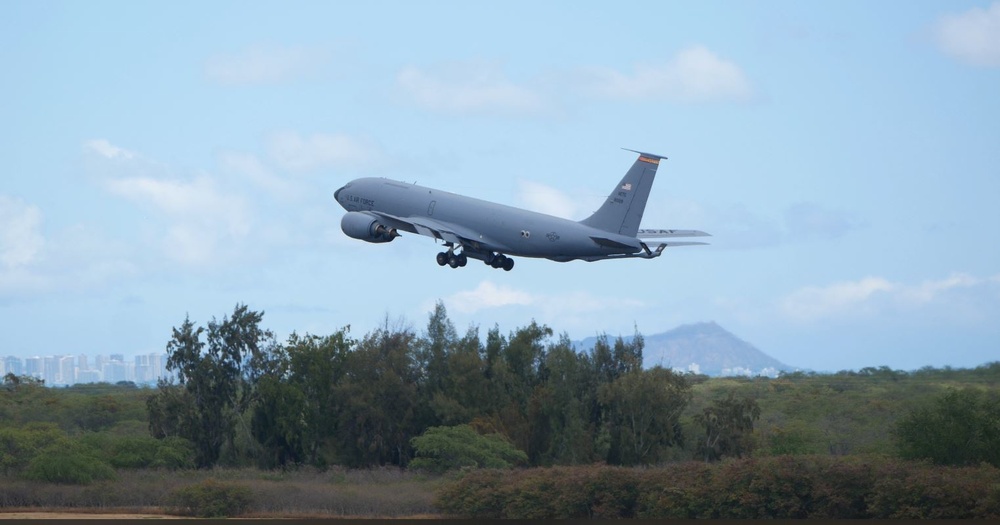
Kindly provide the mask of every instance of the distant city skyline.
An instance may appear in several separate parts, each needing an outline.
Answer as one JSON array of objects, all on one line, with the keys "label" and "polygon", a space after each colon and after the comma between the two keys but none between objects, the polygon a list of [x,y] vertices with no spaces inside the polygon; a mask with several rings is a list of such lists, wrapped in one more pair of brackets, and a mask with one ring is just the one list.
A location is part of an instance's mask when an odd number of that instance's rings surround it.
[{"label": "distant city skyline", "polygon": [[28,376],[43,380],[46,386],[70,386],[78,384],[107,382],[114,383],[125,381],[141,384],[155,385],[158,379],[175,376],[166,369],[167,354],[154,352],[127,355],[119,353],[94,355],[93,362],[87,354],[60,354],[24,357],[9,355],[0,359],[0,375],[13,374],[17,376]]}]

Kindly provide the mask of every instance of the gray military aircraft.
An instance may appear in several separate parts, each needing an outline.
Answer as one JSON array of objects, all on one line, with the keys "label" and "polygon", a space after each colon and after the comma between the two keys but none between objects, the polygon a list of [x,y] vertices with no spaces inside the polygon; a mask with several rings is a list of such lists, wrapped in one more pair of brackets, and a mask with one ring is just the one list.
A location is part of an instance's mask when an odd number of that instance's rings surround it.
[{"label": "gray military aircraft", "polygon": [[708,244],[703,242],[660,242],[652,250],[644,239],[708,236],[704,231],[692,230],[658,229],[638,229],[659,163],[667,157],[628,149],[640,155],[600,208],[589,217],[579,222],[407,183],[380,178],[360,178],[349,182],[334,193],[334,199],[348,212],[342,217],[341,228],[350,237],[373,243],[391,242],[403,232],[425,235],[441,241],[448,250],[437,254],[437,264],[454,268],[466,266],[469,257],[478,259],[493,267],[510,271],[514,265],[513,256],[543,258],[560,262],[575,260],[591,261],[627,258],[656,258],[669,246]]}]

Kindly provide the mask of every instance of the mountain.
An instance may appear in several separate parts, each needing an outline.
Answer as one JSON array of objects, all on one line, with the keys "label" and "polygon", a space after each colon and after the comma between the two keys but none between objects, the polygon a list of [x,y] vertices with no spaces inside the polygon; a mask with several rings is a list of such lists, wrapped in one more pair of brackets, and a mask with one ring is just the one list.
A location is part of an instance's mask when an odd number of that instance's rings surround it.
[{"label": "mountain", "polygon": [[[724,329],[713,321],[682,325],[669,331],[652,335],[643,335],[645,342],[643,353],[644,367],[649,368],[658,365],[683,371],[690,371],[711,376],[755,376],[759,375],[776,376],[779,371],[792,371],[796,368],[780,362]],[[576,348],[589,351],[595,345],[597,338],[591,337],[577,343]],[[611,343],[616,338],[608,337]]]}]

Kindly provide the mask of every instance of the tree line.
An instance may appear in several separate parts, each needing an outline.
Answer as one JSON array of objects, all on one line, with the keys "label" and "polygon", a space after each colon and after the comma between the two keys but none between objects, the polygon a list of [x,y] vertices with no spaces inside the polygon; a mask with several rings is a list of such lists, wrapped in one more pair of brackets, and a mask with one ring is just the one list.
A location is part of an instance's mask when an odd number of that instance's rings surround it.
[{"label": "tree line", "polygon": [[[364,466],[385,465],[407,466],[419,454],[419,437],[432,428],[467,426],[482,435],[500,437],[524,454],[521,462],[531,466],[586,464],[636,465],[663,462],[671,449],[684,444],[680,417],[691,399],[692,377],[659,367],[642,369],[643,337],[638,333],[629,341],[601,336],[591,352],[576,351],[565,334],[552,341],[553,329],[533,322],[504,336],[495,326],[482,342],[474,326],[460,337],[439,301],[422,336],[407,328],[384,325],[356,341],[347,327],[327,336],[293,334],[282,344],[261,325],[263,314],[238,304],[231,315],[198,327],[189,318],[172,331],[166,367],[177,375],[177,382],[161,381],[147,404],[151,434],[158,438],[183,437],[195,444],[197,466],[255,464],[268,468],[294,464]],[[753,400],[729,398],[705,409],[700,420],[707,434],[697,451],[707,459],[742,455],[750,450],[748,435],[760,411]]]},{"label": "tree line", "polygon": [[175,382],[161,382],[156,388],[101,384],[48,389],[40,380],[7,374],[0,386],[0,474],[51,479],[67,461],[48,459],[64,454],[92,457],[92,477],[107,474],[99,465],[130,469],[230,466],[288,467],[293,465],[364,467],[388,465],[441,471],[462,466],[645,465],[691,460],[714,462],[724,458],[822,454],[895,456],[950,465],[1000,464],[1000,362],[969,369],[929,368],[908,372],[881,367],[827,374],[789,373],[777,378],[715,378],[642,366],[643,338],[600,338],[592,351],[577,352],[566,338],[535,322],[504,335],[495,327],[482,339],[474,326],[460,336],[439,303],[421,332],[387,323],[357,340],[347,327],[325,336],[292,334],[283,343],[262,326],[263,314],[238,304],[232,314],[199,327],[188,318],[173,330],[167,348]]}]

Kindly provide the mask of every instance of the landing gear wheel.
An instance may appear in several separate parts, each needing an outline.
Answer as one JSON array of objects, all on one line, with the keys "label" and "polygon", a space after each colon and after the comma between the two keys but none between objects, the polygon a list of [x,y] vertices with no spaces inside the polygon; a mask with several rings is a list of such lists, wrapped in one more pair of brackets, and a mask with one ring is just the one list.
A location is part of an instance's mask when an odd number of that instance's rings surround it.
[{"label": "landing gear wheel", "polygon": [[505,258],[503,262],[502,267],[505,271],[511,271],[514,266],[514,260],[509,258]]},{"label": "landing gear wheel", "polygon": [[448,263],[449,255],[445,252],[439,252],[436,257],[436,261],[439,266],[443,266]]},{"label": "landing gear wheel", "polygon": [[466,266],[468,261],[468,257],[463,253],[458,256],[458,260],[459,264],[460,267],[464,267]]},{"label": "landing gear wheel", "polygon": [[452,268],[457,268],[460,264],[459,257],[453,254],[452,255],[448,257],[448,262],[447,260],[448,265]]}]

